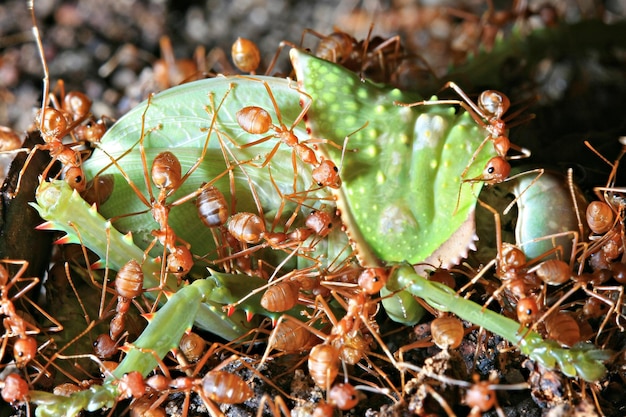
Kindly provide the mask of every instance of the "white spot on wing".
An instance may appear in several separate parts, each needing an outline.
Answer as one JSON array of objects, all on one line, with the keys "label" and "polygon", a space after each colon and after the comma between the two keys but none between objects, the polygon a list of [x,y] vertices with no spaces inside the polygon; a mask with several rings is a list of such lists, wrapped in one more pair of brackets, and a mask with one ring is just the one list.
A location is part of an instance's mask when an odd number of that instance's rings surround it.
[{"label": "white spot on wing", "polygon": [[383,209],[379,218],[379,229],[382,234],[391,234],[395,235],[400,234],[406,231],[407,227],[417,227],[417,221],[409,210],[398,205],[392,204]]},{"label": "white spot on wing", "polygon": [[417,119],[415,125],[415,133],[416,139],[414,143],[414,151],[426,148],[434,148],[447,129],[447,122],[442,116],[422,113]]}]

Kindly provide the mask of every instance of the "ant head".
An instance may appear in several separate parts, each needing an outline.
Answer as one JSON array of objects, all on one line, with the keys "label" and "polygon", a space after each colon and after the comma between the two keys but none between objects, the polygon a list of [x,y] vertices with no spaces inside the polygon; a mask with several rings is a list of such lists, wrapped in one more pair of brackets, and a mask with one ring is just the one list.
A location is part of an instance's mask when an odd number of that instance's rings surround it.
[{"label": "ant head", "polygon": [[30,336],[23,337],[19,337],[15,342],[13,347],[15,360],[18,367],[22,367],[32,360],[36,356],[38,347],[36,339]]},{"label": "ant head", "polygon": [[490,383],[489,381],[480,381],[472,385],[467,391],[465,401],[467,405],[473,409],[475,408],[483,412],[490,410],[496,403],[496,396],[494,391],[489,387]]},{"label": "ant head", "polygon": [[326,186],[337,189],[341,187],[341,179],[339,175],[339,170],[333,162],[329,160],[322,160],[320,165],[313,169],[312,176],[314,181],[321,187]]},{"label": "ant head", "polygon": [[489,160],[483,171],[482,180],[488,183],[494,184],[495,183],[499,183],[505,180],[509,175],[511,168],[510,164],[502,157],[496,156]]},{"label": "ant head", "polygon": [[80,166],[69,166],[64,173],[64,179],[70,186],[72,188],[79,192],[83,192],[86,188],[86,181],[85,176],[83,170]]},{"label": "ant head", "polygon": [[530,324],[538,318],[540,311],[540,309],[535,299],[531,297],[520,298],[516,307],[517,315],[519,322],[524,325]]},{"label": "ant head", "polygon": [[193,257],[189,249],[185,246],[181,245],[182,246],[176,246],[174,251],[170,253],[167,257],[167,261],[168,271],[177,274],[184,275],[188,273],[193,266]]},{"label": "ant head", "polygon": [[92,118],[91,118],[83,125],[77,126],[74,130],[74,134],[79,141],[99,142],[104,135],[107,129],[107,127],[104,122],[98,121]]},{"label": "ant head", "polygon": [[305,226],[314,231],[318,236],[323,237],[328,235],[332,229],[333,225],[331,215],[327,212],[315,210],[316,211],[311,212],[305,221]]},{"label": "ant head", "polygon": [[371,295],[377,293],[385,286],[388,279],[388,272],[386,268],[367,268],[358,276],[358,284],[361,289],[366,293]]},{"label": "ant head", "polygon": [[353,408],[358,404],[359,400],[359,396],[357,391],[355,387],[348,383],[338,383],[332,387],[329,393],[329,398],[332,404],[341,410],[349,410]]}]

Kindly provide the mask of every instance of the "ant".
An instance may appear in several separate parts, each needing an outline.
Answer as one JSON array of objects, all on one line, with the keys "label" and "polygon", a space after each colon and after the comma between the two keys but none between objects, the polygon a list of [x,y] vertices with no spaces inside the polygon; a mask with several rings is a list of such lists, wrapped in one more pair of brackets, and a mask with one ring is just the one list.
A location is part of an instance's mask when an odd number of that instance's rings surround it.
[{"label": "ant", "polygon": [[233,44],[231,50],[231,54],[234,65],[240,70],[254,75],[260,64],[261,58],[259,49],[255,43],[245,38],[238,37],[236,41]]},{"label": "ant", "polygon": [[[530,388],[527,382],[513,384],[503,385],[498,384],[498,379],[493,373],[490,377],[488,381],[480,381],[480,377],[475,373],[472,382],[454,379],[447,376],[434,373],[424,368],[405,362],[398,362],[399,368],[406,369],[417,372],[417,378],[420,379],[426,377],[435,379],[443,383],[462,387],[466,388],[465,403],[470,409],[468,416],[473,417],[478,417],[490,409],[495,408],[498,416],[504,417],[504,412],[500,407],[497,400],[496,390],[526,390]],[[437,400],[449,416],[455,415],[450,407],[440,395],[432,395]],[[436,392],[430,388],[429,392],[431,395]]]},{"label": "ant", "polygon": [[[40,280],[36,277],[24,278],[23,275],[30,264],[24,260],[3,260],[4,265],[20,265],[20,269],[11,277],[6,267],[0,262],[0,314],[5,317],[3,321],[5,332],[2,337],[2,344],[0,348],[0,359],[3,358],[10,337],[17,337],[13,344],[13,353],[18,367],[23,367],[34,359],[38,351],[38,343],[32,335],[40,333],[40,329],[23,318],[16,309],[14,302],[18,299],[25,300],[55,325],[47,330],[52,331],[59,331],[63,329],[61,323],[24,295],[38,284]],[[29,283],[21,290],[16,285],[25,281]],[[19,290],[13,296],[9,295],[13,286]]]},{"label": "ant", "polygon": [[[38,128],[45,143],[36,145],[32,148],[19,173],[19,177],[14,191],[9,193],[12,198],[19,192],[22,177],[37,150],[48,150],[52,159],[41,175],[46,178],[55,161],[59,161],[63,165],[62,174],[70,186],[80,192],[84,191],[86,187],[86,181],[82,166],[82,160],[81,151],[74,149],[78,143],[64,145],[63,138],[74,131],[80,140],[98,141],[107,129],[103,122],[94,124],[90,114],[91,100],[84,94],[78,91],[64,92],[64,84],[60,81],[61,97],[61,104],[53,93],[50,93],[49,76],[49,71],[40,34],[38,28],[34,10],[33,0],[29,0],[28,5],[31,15],[34,35],[44,71],[42,105],[37,117],[38,121]],[[47,107],[51,100],[55,107]],[[87,125],[81,126],[85,120],[89,120]]]},{"label": "ant", "polygon": [[[283,143],[292,148],[292,165],[295,173],[297,173],[297,163],[296,156],[304,163],[313,166],[313,177],[320,186],[327,186],[333,188],[339,188],[342,183],[338,175],[339,170],[333,162],[328,160],[319,161],[315,152],[307,143],[326,143],[339,149],[344,148],[331,141],[320,139],[311,139],[304,141],[300,141],[293,131],[306,115],[312,103],[312,98],[300,90],[299,92],[308,98],[302,110],[289,128],[285,125],[278,105],[269,85],[266,81],[253,79],[263,83],[271,101],[279,124],[277,125],[272,122],[272,118],[268,111],[258,106],[248,106],[241,109],[236,114],[237,122],[242,129],[251,134],[263,134],[274,131],[268,135],[243,145],[238,144],[229,136],[230,141],[238,148],[243,149],[263,143],[273,138],[280,139],[266,157],[260,168],[265,167],[276,153],[281,143]],[[294,193],[296,189],[296,176],[294,176]]]},{"label": "ant", "polygon": [[[423,101],[412,103],[405,103],[395,102],[398,106],[409,107],[424,105],[457,104],[464,108],[479,125],[487,130],[489,134],[477,148],[461,175],[464,179],[471,165],[487,142],[491,141],[498,156],[490,161],[493,166],[491,170],[499,175],[485,178],[489,181],[500,182],[505,179],[510,168],[505,166],[507,159],[518,159],[530,157],[530,151],[511,143],[508,137],[507,130],[510,126],[503,117],[510,107],[510,99],[502,93],[494,90],[486,90],[480,94],[477,103],[473,102],[461,88],[455,83],[451,81],[445,84],[442,90],[452,88],[463,100],[441,100]],[[511,148],[518,151],[521,155],[506,156]],[[507,120],[517,116],[521,110],[509,115]],[[523,123],[519,121],[514,124]],[[506,171],[506,175],[501,174]]]},{"label": "ant", "polygon": [[[233,167],[229,166],[226,170],[196,190],[170,203],[166,202],[168,198],[173,195],[201,164],[204,158],[207,148],[206,144],[197,160],[183,176],[180,162],[174,153],[167,151],[159,153],[154,159],[151,169],[149,170],[144,142],[145,138],[152,130],[146,130],[145,123],[147,113],[149,109],[152,97],[149,97],[147,106],[142,116],[141,135],[138,143],[142,163],[145,185],[148,190],[148,197],[141,193],[130,177],[121,166],[118,160],[128,154],[134,147],[129,149],[117,159],[107,154],[127,182],[141,201],[148,209],[159,226],[159,229],[151,231],[154,238],[150,246],[145,250],[147,254],[157,241],[161,243],[164,251],[161,275],[161,285],[165,284],[166,272],[173,273],[179,281],[190,271],[193,265],[193,257],[188,243],[181,240],[168,223],[170,208],[180,205],[201,195],[204,190],[210,187],[219,179],[232,171]],[[217,113],[223,102],[223,99],[213,116],[207,140],[215,124]],[[159,191],[155,197],[148,175]]]},{"label": "ant", "polygon": [[[295,247],[296,251],[306,249],[301,247],[305,240],[314,234],[321,239],[328,235],[332,228],[332,219],[328,213],[321,211],[312,211],[305,221],[305,226],[297,229],[290,233],[276,232],[267,231],[263,218],[255,214],[244,212],[236,213],[229,218],[227,222],[227,231],[239,242],[245,244],[253,244],[258,246],[251,247],[243,250],[234,255],[215,261],[217,263],[238,257],[245,256],[264,247],[270,247],[274,249],[284,249]],[[307,250],[311,250],[314,246],[310,246]]]},{"label": "ant", "polygon": [[0,381],[0,391],[2,399],[6,402],[13,405],[22,402],[26,402],[27,411],[27,415],[30,415],[30,410],[28,400],[28,394],[30,390],[29,385],[19,373],[10,373],[4,377],[4,380]]},{"label": "ant", "polygon": [[147,52],[140,50],[132,44],[126,44],[119,48],[111,58],[99,68],[98,73],[103,78],[108,77],[119,65],[126,65],[138,59],[153,63],[152,64],[151,82],[157,85],[152,87],[160,91],[191,81],[198,80],[207,68],[207,61],[205,47],[199,46],[195,49],[193,59],[176,59],[171,41],[168,36],[162,36],[159,40],[159,45],[161,58],[155,60],[153,56]]},{"label": "ant", "polygon": [[[279,318],[270,336],[267,349],[261,362],[263,363],[272,349],[287,351],[306,349],[310,345],[312,336],[306,334],[311,333],[324,341],[310,348],[308,362],[309,374],[317,386],[328,391],[339,373],[340,362],[344,365],[353,365],[363,360],[395,390],[394,386],[388,378],[385,372],[372,362],[371,357],[381,357],[369,350],[370,344],[375,340],[391,362],[395,364],[395,360],[380,337],[376,326],[372,321],[370,309],[377,304],[367,298],[361,291],[353,294],[346,292],[347,302],[334,291],[333,296],[346,312],[345,316],[338,320],[327,303],[321,296],[317,296],[314,302],[316,310],[324,313],[333,326],[328,334],[315,329],[312,325],[302,322],[288,315],[284,315]],[[323,318],[316,314],[311,317],[311,322],[315,322]],[[368,330],[370,337],[364,334],[362,327]]]},{"label": "ant", "polygon": [[310,29],[305,29],[302,34],[301,45],[304,41],[304,36],[308,33],[320,39],[314,53],[318,57],[339,64],[350,70],[359,74],[361,80],[369,79],[375,82],[388,83],[398,86],[406,83],[406,78],[412,79],[416,77],[410,72],[416,72],[424,76],[436,78],[435,73],[423,57],[408,53],[402,46],[400,36],[398,35],[385,39],[379,36],[372,37],[374,24],[372,23],[364,40],[359,41],[350,35],[335,28],[334,32],[326,36]]},{"label": "ant", "polygon": [[347,33],[335,28],[334,32],[326,36],[311,29],[303,30],[299,46],[287,41],[282,41],[268,67],[266,74],[270,73],[275,65],[284,47],[288,46],[294,48],[301,49],[306,35],[309,34],[320,39],[318,44],[314,51],[315,56],[340,65],[359,74],[362,80],[367,78],[377,82],[387,83],[396,81],[406,75],[401,72],[406,72],[409,65],[416,63],[409,60],[420,60],[421,67],[425,67],[430,74],[435,74],[425,61],[418,56],[412,56],[403,49],[398,35],[385,39],[378,36],[372,37],[373,24],[371,24],[367,36],[364,40],[359,41]]},{"label": "ant", "polygon": [[[183,416],[187,415],[190,403],[190,395],[192,391],[199,395],[211,416],[216,417],[223,415],[216,403],[233,404],[240,404],[253,397],[254,393],[248,382],[238,375],[222,369],[233,365],[239,368],[244,367],[249,369],[269,384],[274,386],[271,382],[259,374],[246,363],[246,358],[240,358],[236,352],[218,365],[200,377],[198,376],[205,366],[208,360],[216,353],[217,349],[223,347],[230,351],[230,347],[215,343],[197,360],[196,365],[183,376],[173,377],[167,367],[154,351],[147,349],[143,349],[127,344],[124,349],[137,349],[153,354],[158,363],[160,372],[143,379],[140,374],[130,384],[124,383],[128,389],[125,396],[132,397],[136,400],[141,398],[146,399],[152,404],[145,404],[148,410],[157,409],[171,392],[185,392],[185,399],[183,405]],[[157,400],[151,401],[154,394]]]},{"label": "ant", "polygon": [[22,140],[18,134],[13,130],[8,127],[4,126],[0,126],[0,152],[13,151],[19,149],[22,144]]},{"label": "ant", "polygon": [[131,303],[131,301],[143,293],[143,289],[144,275],[140,264],[136,260],[132,259],[119,269],[115,281],[115,288],[118,295],[116,314],[111,321],[110,328],[110,333],[111,339],[116,340],[125,328],[125,317]]},{"label": "ant", "polygon": [[589,142],[585,141],[586,145],[612,169],[605,186],[593,188],[600,201],[593,201],[588,207],[586,213],[587,224],[594,234],[591,238],[593,244],[585,250],[583,256],[590,256],[591,262],[597,264],[592,266],[607,266],[611,260],[616,259],[622,252],[622,262],[624,257],[624,242],[622,225],[624,218],[624,199],[620,194],[624,193],[623,188],[615,187],[615,180],[620,161],[626,152],[626,141],[623,137],[619,139],[623,146],[616,160],[612,163],[599,153]]}]

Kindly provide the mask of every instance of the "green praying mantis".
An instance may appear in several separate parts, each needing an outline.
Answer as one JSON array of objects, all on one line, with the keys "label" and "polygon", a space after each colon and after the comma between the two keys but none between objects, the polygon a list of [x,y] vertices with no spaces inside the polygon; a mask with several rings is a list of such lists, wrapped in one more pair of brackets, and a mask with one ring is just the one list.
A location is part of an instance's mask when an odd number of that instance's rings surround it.
[{"label": "green praying mantis", "polygon": [[[146,288],[158,285],[161,267],[146,251],[156,224],[149,214],[117,218],[114,227],[108,219],[147,209],[137,198],[135,190],[145,193],[149,184],[137,144],[143,131],[142,148],[147,160],[165,148],[173,151],[187,168],[199,162],[175,196],[185,196],[225,170],[233,172],[215,184],[238,204],[231,211],[263,211],[267,225],[295,212],[295,225],[305,212],[336,204],[349,231],[315,247],[306,257],[284,266],[294,268],[311,262],[335,259],[350,242],[364,266],[383,265],[396,266],[386,288],[386,310],[399,321],[414,322],[420,317],[422,308],[411,302],[416,296],[440,311],[449,311],[510,341],[529,357],[543,365],[589,381],[600,379],[606,371],[603,362],[609,354],[588,343],[565,349],[533,332],[518,334],[519,324],[453,293],[449,288],[426,280],[411,266],[432,257],[442,263],[453,263],[470,247],[474,233],[469,233],[453,255],[443,255],[438,249],[451,239],[458,240],[457,229],[473,222],[473,212],[486,164],[499,153],[485,140],[490,133],[466,112],[458,112],[455,105],[445,104],[406,107],[396,104],[420,101],[420,97],[359,79],[354,73],[295,49],[290,53],[299,82],[265,77],[219,77],[178,86],[157,95],[119,120],[107,133],[95,153],[83,166],[88,177],[112,173],[115,182],[113,192],[97,213],[62,181],[41,183],[34,206],[47,221],[47,228],[66,231],[70,241],[81,243],[104,258],[111,269],[117,269],[131,258],[142,259]],[[200,279],[178,290],[160,311],[167,311],[159,327],[150,324],[134,345],[155,350],[162,356],[177,343],[183,331],[194,324],[228,339],[234,339],[255,325],[246,321],[242,311],[226,317],[223,307],[240,299],[265,281],[248,277],[242,286],[236,274],[207,274],[194,269],[193,276]],[[236,117],[238,110],[253,105],[264,109],[299,138],[313,137],[320,159],[336,161],[343,185],[334,191],[316,185],[311,176],[315,166],[295,157],[295,150],[272,137],[253,146],[244,146],[260,137],[243,130]],[[210,232],[202,227],[192,203],[172,207],[169,219],[177,235],[190,244],[194,254],[205,262],[217,249]],[[111,379],[105,381],[95,400],[82,392],[63,400],[33,392],[30,400],[38,404],[37,415],[50,415],[59,410],[93,409],[114,403],[118,395]],[[119,367],[125,371],[136,370],[145,375],[156,366],[156,360],[144,351],[132,350]],[[263,312],[252,298],[243,307]],[[134,189],[118,170],[122,166]],[[171,276],[166,282],[170,289],[175,289]],[[115,230],[132,231],[132,237]],[[175,308],[182,303],[193,308]],[[397,306],[402,313],[390,313]],[[152,345],[161,340],[159,349]]]}]

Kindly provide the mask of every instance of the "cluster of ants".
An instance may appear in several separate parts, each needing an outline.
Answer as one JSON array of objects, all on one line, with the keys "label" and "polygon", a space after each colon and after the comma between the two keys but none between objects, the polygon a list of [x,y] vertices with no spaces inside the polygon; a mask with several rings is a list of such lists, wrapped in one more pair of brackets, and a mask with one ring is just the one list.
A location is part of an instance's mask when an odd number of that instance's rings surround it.
[{"label": "cluster of ants", "polygon": [[[149,197],[143,196],[118,163],[113,160],[158,223],[160,229],[153,231],[154,239],[164,247],[163,277],[170,272],[182,279],[193,267],[193,257],[188,245],[178,237],[168,223],[169,209],[195,198],[199,217],[206,226],[216,230],[215,239],[225,241],[234,255],[226,255],[213,263],[222,265],[223,270],[254,273],[249,254],[266,246],[275,249],[286,249],[299,246],[313,234],[319,241],[329,233],[333,225],[332,215],[323,211],[312,211],[301,227],[289,233],[267,231],[260,204],[259,215],[251,213],[236,213],[230,216],[225,196],[213,184],[206,184],[194,193],[172,203],[166,201],[191,174],[197,165],[183,175],[180,162],[172,152],[164,152],[153,158],[150,176],[159,193],[156,197],[149,186]],[[63,168],[60,174],[71,187],[81,193],[94,193],[87,185],[81,164],[86,154],[78,147],[86,142],[97,143],[106,131],[105,119],[97,120],[90,113],[91,101],[85,94],[75,91],[65,93],[63,84],[59,84],[60,96],[49,92],[49,79],[41,39],[36,38],[44,66],[44,98],[36,123],[44,142],[31,150],[19,175],[20,180],[36,151],[48,151],[52,160],[41,174],[46,179],[55,161],[61,162]],[[133,397],[137,403],[132,412],[140,413],[149,397],[167,390],[195,391],[202,397],[213,416],[222,414],[211,402],[238,403],[252,397],[252,392],[241,378],[226,372],[212,371],[201,378],[194,377],[213,352],[209,351],[199,363],[197,370],[184,377],[171,378],[165,365],[161,366],[161,374],[145,378],[137,373],[128,373],[118,383],[120,398]],[[242,147],[252,146],[275,138],[279,140],[260,168],[266,166],[282,142],[293,149],[293,155],[313,167],[312,178],[319,187],[340,187],[337,165],[329,160],[319,161],[313,149],[296,137],[293,130],[308,109],[303,109],[300,118],[289,128],[282,122],[278,108],[270,89],[266,84],[280,124],[273,124],[271,114],[265,109],[254,106],[243,108],[237,115],[237,120],[242,129],[252,134],[270,134]],[[102,365],[102,373],[110,372],[109,364],[101,360],[118,354],[120,341],[124,339],[126,315],[133,301],[144,293],[142,269],[139,260],[131,260],[119,270],[115,280],[116,308],[107,334],[100,334],[94,343],[94,360]],[[9,291],[15,283],[22,281],[23,268],[9,281],[7,271],[3,269],[2,313],[5,317],[2,357],[7,344],[12,341],[17,369],[34,366],[38,345],[26,327],[37,333],[41,330],[20,317],[13,306],[13,300],[20,298],[38,282],[38,278],[27,278],[31,283],[11,297]],[[270,311],[284,311],[296,304],[298,290],[306,285],[296,280],[285,280],[269,287],[260,303]],[[318,54],[343,60],[344,54],[354,57],[361,44],[343,32],[323,38]],[[164,61],[155,63],[155,77],[164,66],[169,85],[189,80],[200,72],[198,66],[184,60],[173,60],[172,55],[166,55]],[[28,402],[28,394],[33,381],[15,372],[5,376],[2,385],[2,398],[9,403]],[[254,43],[239,38],[233,46],[233,61],[240,70],[253,73],[260,63],[260,55]],[[311,353],[311,368],[317,370],[319,384],[325,386],[337,376],[339,347],[329,344],[333,350],[331,362],[321,352],[316,364],[316,354]],[[356,403],[356,390],[347,381],[330,389],[325,412],[333,414],[330,405],[350,410]],[[181,350],[190,362],[198,359],[204,347],[204,341],[191,333],[181,341]],[[302,348],[298,340],[288,341],[284,333],[274,335],[281,350],[292,351]],[[18,149],[20,145],[19,137],[7,128],[2,137],[6,150]],[[54,391],[65,395],[86,388],[85,384],[75,380],[73,384],[63,384]],[[111,184],[101,180],[93,198],[96,203],[102,203]],[[150,414],[156,415],[165,396],[158,394],[158,400],[149,403]],[[44,374],[55,359],[64,358],[58,353],[39,366],[40,374]],[[394,42],[387,42],[373,52],[378,53]],[[347,323],[359,317],[346,316],[341,321]],[[143,167],[148,166],[141,142]],[[21,189],[19,180],[12,195],[17,195]],[[299,322],[291,319],[281,329]],[[168,49],[166,39],[161,42],[164,50]],[[71,143],[64,142],[67,135],[72,137]],[[296,333],[303,337],[301,324]],[[37,28],[33,12],[33,28]],[[195,346],[191,353],[187,346]],[[395,38],[395,49],[400,45]],[[256,273],[265,274],[260,268]]]},{"label": "cluster of ants", "polygon": [[[362,268],[349,255],[335,265],[323,268],[319,262],[276,278],[271,268],[260,259],[254,264],[254,253],[266,248],[311,260],[309,253],[338,226],[332,212],[310,209],[301,226],[289,231],[296,215],[285,225],[284,232],[269,231],[257,196],[257,213],[231,211],[225,195],[211,182],[172,202],[167,201],[194,172],[202,158],[184,174],[175,153],[167,151],[156,155],[149,170],[143,141],[139,142],[146,183],[151,182],[159,190],[156,196],[148,185],[148,196],[143,195],[115,159],[111,159],[158,224],[151,247],[160,244],[163,248],[160,288],[143,289],[142,260],[131,260],[118,271],[113,289],[117,302],[108,332],[96,337],[93,354],[85,355],[99,365],[103,374],[109,377],[120,353],[134,348],[125,331],[128,311],[134,303],[140,311],[153,311],[157,304],[142,306],[143,294],[154,289],[165,293],[165,278],[171,273],[181,282],[196,262],[189,245],[177,235],[167,222],[171,208],[195,200],[199,219],[212,230],[220,256],[211,263],[226,272],[269,277],[268,283],[249,296],[264,292],[259,303],[270,312],[283,313],[300,304],[308,307],[304,319],[281,314],[270,329],[256,328],[254,338],[267,337],[266,348],[260,360],[244,352],[255,344],[246,340],[207,346],[204,338],[193,332],[186,333],[172,359],[178,365],[170,366],[158,357],[159,368],[147,377],[132,371],[116,381],[120,400],[131,398],[130,410],[133,415],[166,415],[162,405],[171,393],[184,392],[183,415],[187,415],[192,391],[198,395],[212,416],[223,415],[216,403],[240,404],[255,396],[247,380],[223,369],[242,356],[254,363],[240,366],[251,371],[251,378],[275,385],[261,374],[264,364],[283,355],[307,352],[309,374],[315,385],[326,392],[326,397],[313,406],[311,413],[316,417],[333,416],[336,409],[349,411],[357,406],[364,390],[381,394],[397,404],[404,402],[404,386],[399,388],[388,368],[400,372],[404,384],[405,373],[411,374],[451,417],[455,412],[430,384],[434,380],[467,388],[465,403],[474,417],[497,406],[497,389],[528,389],[528,384],[498,385],[496,380],[465,382],[403,362],[402,354],[425,344],[434,344],[446,353],[459,348],[469,332],[465,323],[451,315],[431,311],[436,317],[430,324],[431,339],[402,347],[397,354],[388,348],[375,317],[381,300],[377,297],[393,268]],[[522,247],[499,242],[497,257],[457,292],[463,296],[482,283],[489,295],[485,308],[496,299],[504,314],[515,316],[522,332],[536,329],[565,347],[590,338],[607,347],[617,332],[624,332],[623,285],[626,275],[624,264],[623,198],[613,182],[620,158],[609,164],[613,171],[606,186],[597,188],[599,200],[588,205],[586,222],[592,233],[588,241],[575,233],[571,260],[562,260],[556,251],[528,261]],[[50,94],[45,60],[44,100],[36,122],[44,143],[31,150],[20,177],[36,150],[49,151],[52,161],[41,174],[46,178],[55,160],[64,165],[60,175],[78,192],[89,192],[81,165],[85,155],[78,144],[100,141],[106,130],[105,120],[98,120],[90,113],[91,99],[79,92]],[[34,382],[59,360],[72,359],[58,352],[47,358],[32,335],[44,331],[19,314],[14,304],[21,299],[38,308],[26,295],[40,280],[23,277],[26,261],[4,261],[23,265],[13,277],[0,265],[0,311],[5,329],[0,355],[4,362],[6,348],[12,345],[14,364],[4,366],[1,396],[8,403],[27,403]],[[276,143],[262,162],[232,160],[222,175],[231,177],[236,169],[265,169],[281,145],[291,147],[294,170],[298,161],[311,166],[313,187],[341,187],[340,168],[331,160],[318,158],[314,143],[299,139],[293,131],[308,111],[306,106],[291,126],[285,126],[269,85],[264,83],[274,109],[249,106],[241,109],[235,117],[241,129],[260,138],[242,145],[214,127],[221,103],[213,108],[211,128],[238,148],[249,148],[275,139]],[[315,54],[365,75],[380,74],[384,81],[394,80],[400,60],[413,57],[403,51],[398,38],[358,41],[342,31],[326,36],[308,31],[321,39]],[[466,181],[503,182],[510,174],[508,150],[526,151],[510,143],[506,132],[510,125],[503,118],[510,105],[507,97],[495,91],[484,92],[475,104],[455,83],[448,83],[463,99],[434,102],[462,105],[489,134],[472,158],[490,141],[497,154],[486,166],[481,177]],[[238,38],[231,51],[234,64],[240,70],[253,75],[260,65],[260,53],[252,42]],[[200,72],[197,64],[168,57],[158,64],[164,66],[168,85],[191,79]],[[260,416],[266,404],[274,415],[292,415],[283,397],[264,396],[258,406]],[[57,386],[54,392],[62,396],[88,389],[90,383],[71,377],[72,383]],[[455,276],[440,269],[430,277],[455,289]],[[206,364],[224,350],[230,357],[206,373]],[[283,197],[305,203],[307,192],[297,191],[294,181],[294,194]],[[350,374],[357,365],[376,377],[359,378]],[[14,132],[2,131],[2,140],[16,142]],[[494,264],[498,286],[485,275]],[[101,203],[107,193],[100,189],[94,201]],[[416,415],[428,415],[431,410],[415,408]],[[37,370],[39,376],[28,375],[29,366]],[[434,104],[420,101],[409,106]],[[64,140],[68,135],[74,139],[69,145]],[[590,324],[600,321],[597,331]],[[40,38],[36,39],[43,58]],[[236,308],[244,299],[228,307]],[[60,326],[47,312],[45,316]],[[279,123],[273,123],[272,110]],[[270,72],[277,58],[267,67]],[[344,381],[336,382],[342,372]]]}]

